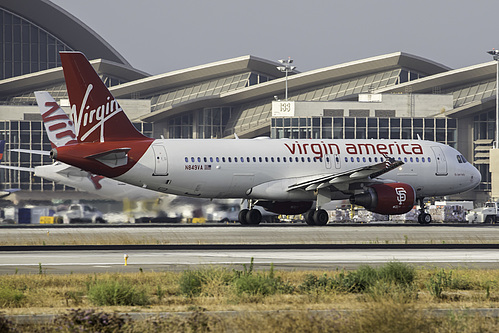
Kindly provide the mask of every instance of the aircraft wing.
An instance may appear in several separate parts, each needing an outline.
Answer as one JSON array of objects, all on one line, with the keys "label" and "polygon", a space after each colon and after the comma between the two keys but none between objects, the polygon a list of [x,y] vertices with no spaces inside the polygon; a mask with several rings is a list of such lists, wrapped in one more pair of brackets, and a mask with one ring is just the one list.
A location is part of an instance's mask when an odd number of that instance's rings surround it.
[{"label": "aircraft wing", "polygon": [[379,163],[354,169],[339,173],[322,175],[315,177],[293,184],[288,187],[287,191],[299,190],[314,191],[322,188],[333,187],[342,192],[348,192],[350,185],[356,183],[367,183],[378,182],[374,179],[404,164],[404,162],[395,160],[394,158],[386,157],[386,161]]}]

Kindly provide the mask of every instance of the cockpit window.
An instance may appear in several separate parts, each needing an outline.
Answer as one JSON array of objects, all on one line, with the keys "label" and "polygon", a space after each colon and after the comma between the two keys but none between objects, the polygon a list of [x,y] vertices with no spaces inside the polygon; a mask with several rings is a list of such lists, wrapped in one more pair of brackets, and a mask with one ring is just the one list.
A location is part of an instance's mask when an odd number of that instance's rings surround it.
[{"label": "cockpit window", "polygon": [[457,155],[457,159],[459,163],[467,163],[467,161],[463,155]]}]

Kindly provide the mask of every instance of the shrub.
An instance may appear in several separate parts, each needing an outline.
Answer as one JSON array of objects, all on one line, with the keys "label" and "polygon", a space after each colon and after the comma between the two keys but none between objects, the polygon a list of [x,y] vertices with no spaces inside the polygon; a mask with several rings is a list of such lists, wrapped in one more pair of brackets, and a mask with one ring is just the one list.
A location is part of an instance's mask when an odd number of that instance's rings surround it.
[{"label": "shrub", "polygon": [[110,332],[117,332],[129,321],[115,313],[111,314],[96,311],[92,309],[86,310],[76,309],[78,310],[72,310],[68,313],[57,317],[54,322],[59,331],[74,332],[101,332],[105,333]]},{"label": "shrub", "polygon": [[12,307],[18,307],[22,306],[23,301],[25,298],[25,296],[22,291],[20,291],[4,285],[5,286],[0,286],[0,306],[1,308]]},{"label": "shrub", "polygon": [[383,266],[378,269],[378,274],[380,279],[390,283],[394,283],[398,285],[402,285],[406,286],[411,285],[414,281],[416,277],[416,272],[415,268],[407,264],[398,262],[389,262]]},{"label": "shrub", "polygon": [[329,291],[337,286],[337,280],[333,278],[329,278],[325,272],[322,276],[318,277],[313,274],[307,274],[304,282],[298,287],[300,291],[304,292],[308,292]]},{"label": "shrub", "polygon": [[379,279],[378,272],[374,268],[364,265],[359,267],[357,271],[350,272],[347,274],[341,274],[338,276],[339,280],[338,283],[341,288],[349,292],[357,293],[365,291],[369,287],[375,284],[375,282]]},{"label": "shrub", "polygon": [[192,271],[184,271],[180,277],[179,282],[179,294],[189,297],[198,296],[202,294],[210,296],[219,295],[223,290],[227,286],[233,281],[235,275],[233,271],[228,270],[225,268],[215,267],[213,268],[203,269]]},{"label": "shrub", "polygon": [[105,306],[124,305],[133,306],[137,305],[140,306],[149,304],[149,299],[144,290],[139,290],[130,283],[125,281],[97,281],[89,286],[88,297],[93,304],[100,306]]},{"label": "shrub", "polygon": [[389,301],[399,304],[403,304],[410,303],[418,298],[418,290],[414,284],[409,285],[399,284],[390,283],[385,281],[379,280],[374,285],[369,287],[366,291],[366,296],[370,299],[376,302],[383,303]]},{"label": "shrub", "polygon": [[234,285],[238,294],[244,293],[252,296],[259,295],[263,296],[272,295],[278,293],[291,293],[295,290],[290,284],[283,282],[281,278],[275,276],[273,264],[268,274],[264,273],[259,273],[253,274],[252,266],[253,260],[250,269],[238,275],[234,280]]},{"label": "shrub", "polygon": [[201,292],[203,281],[200,271],[188,271],[183,272],[179,280],[179,285],[180,293],[185,296],[190,297],[199,296]]},{"label": "shrub", "polygon": [[452,271],[447,272],[443,269],[442,269],[431,276],[430,277],[429,281],[426,285],[428,290],[429,290],[430,294],[437,298],[442,298],[444,290],[448,288],[452,285]]},{"label": "shrub", "polygon": [[396,262],[390,262],[385,265],[377,269],[371,267],[366,265],[360,266],[358,270],[347,273],[349,274],[342,273],[337,276],[335,284],[339,288],[348,292],[358,293],[363,292],[380,283],[387,285],[390,285],[406,287],[412,285],[416,276],[416,270],[411,266],[407,264]]}]

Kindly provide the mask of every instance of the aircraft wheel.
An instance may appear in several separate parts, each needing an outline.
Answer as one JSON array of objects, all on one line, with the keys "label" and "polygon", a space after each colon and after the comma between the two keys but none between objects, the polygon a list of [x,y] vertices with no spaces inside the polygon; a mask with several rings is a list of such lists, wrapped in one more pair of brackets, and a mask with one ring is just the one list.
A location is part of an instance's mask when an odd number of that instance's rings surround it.
[{"label": "aircraft wheel", "polygon": [[243,225],[248,224],[247,217],[249,210],[247,209],[243,209],[239,212],[238,217],[239,223]]},{"label": "aircraft wheel", "polygon": [[316,210],[312,209],[303,214],[303,216],[305,220],[306,224],[311,225],[315,225],[314,219],[314,215],[315,211]]},{"label": "aircraft wheel", "polygon": [[247,223],[252,225],[256,225],[260,224],[261,220],[262,220],[262,216],[260,211],[256,209],[252,209],[248,211],[246,215],[246,219]]},{"label": "aircraft wheel", "polygon": [[328,213],[324,210],[323,209],[319,209],[314,212],[313,219],[315,223],[315,225],[325,225],[328,223],[329,217]]},{"label": "aircraft wheel", "polygon": [[495,222],[495,220],[493,216],[487,216],[484,223],[487,224],[494,224]]},{"label": "aircraft wheel", "polygon": [[420,224],[427,225],[431,223],[432,219],[431,215],[427,213],[421,213],[418,217],[418,221]]}]

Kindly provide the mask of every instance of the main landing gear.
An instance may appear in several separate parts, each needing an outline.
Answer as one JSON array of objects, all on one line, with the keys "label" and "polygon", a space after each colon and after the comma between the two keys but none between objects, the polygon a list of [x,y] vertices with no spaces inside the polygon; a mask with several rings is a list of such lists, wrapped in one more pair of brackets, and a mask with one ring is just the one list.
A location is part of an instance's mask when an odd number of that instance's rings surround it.
[{"label": "main landing gear", "polygon": [[252,200],[248,200],[248,209],[243,209],[239,212],[238,216],[239,222],[243,225],[258,225],[262,221],[262,217],[261,213],[258,209],[254,209],[255,204]]},{"label": "main landing gear", "polygon": [[312,209],[303,214],[305,221],[308,225],[325,225],[328,223],[329,217],[328,213],[323,209]]},{"label": "main landing gear", "polygon": [[325,204],[331,201],[331,194],[329,188],[322,188],[324,189],[319,189],[315,191],[316,199],[316,208],[308,211],[303,214],[305,221],[308,225],[315,225],[322,226],[327,224],[329,219],[329,214],[324,209],[320,208]]},{"label": "main landing gear", "polygon": [[418,216],[418,223],[424,225],[430,224],[432,220],[432,219],[431,215],[425,212],[426,208],[424,202],[424,198],[418,198],[420,209],[420,213]]}]

